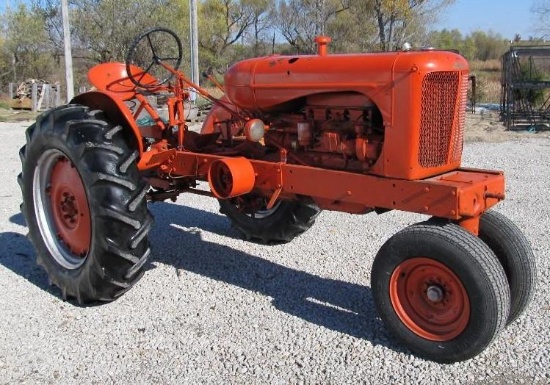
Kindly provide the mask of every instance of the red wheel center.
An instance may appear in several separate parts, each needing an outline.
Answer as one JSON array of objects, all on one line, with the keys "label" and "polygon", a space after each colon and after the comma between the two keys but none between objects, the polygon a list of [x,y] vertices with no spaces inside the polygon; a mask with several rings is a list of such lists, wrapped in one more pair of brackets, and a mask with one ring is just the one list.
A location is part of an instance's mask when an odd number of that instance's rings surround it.
[{"label": "red wheel center", "polygon": [[78,208],[75,202],[76,200],[75,196],[70,193],[72,192],[62,192],[62,202],[61,200],[60,205],[62,220],[64,221],[64,225],[69,228],[73,228],[76,227],[79,217],[79,213]]},{"label": "red wheel center", "polygon": [[66,157],[60,157],[52,169],[51,173],[50,184],[46,192],[50,195],[53,220],[57,231],[57,238],[64,243],[72,254],[81,257],[85,257],[90,248],[91,238],[91,221],[87,198],[83,183],[77,170]]},{"label": "red wheel center", "polygon": [[390,279],[390,297],[393,308],[403,323],[412,331],[421,337],[434,341],[449,341],[462,333],[468,324],[470,315],[470,304],[468,295],[460,279],[444,264],[429,258],[417,257],[406,260],[395,269]]}]

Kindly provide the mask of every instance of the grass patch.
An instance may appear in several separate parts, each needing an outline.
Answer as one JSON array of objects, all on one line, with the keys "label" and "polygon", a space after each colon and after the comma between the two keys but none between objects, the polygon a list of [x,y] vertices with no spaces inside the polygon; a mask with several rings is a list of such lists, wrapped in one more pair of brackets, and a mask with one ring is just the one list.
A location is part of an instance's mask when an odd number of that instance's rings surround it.
[{"label": "grass patch", "polygon": [[484,61],[476,60],[470,61],[470,74],[476,76],[476,82],[477,86],[476,93],[476,101],[479,103],[500,103],[501,93],[501,64],[500,60],[495,59],[493,60]]},{"label": "grass patch", "polygon": [[469,62],[470,66],[470,72],[497,72],[500,78],[500,74],[502,65],[500,60],[496,59],[484,61],[478,60],[473,60]]}]

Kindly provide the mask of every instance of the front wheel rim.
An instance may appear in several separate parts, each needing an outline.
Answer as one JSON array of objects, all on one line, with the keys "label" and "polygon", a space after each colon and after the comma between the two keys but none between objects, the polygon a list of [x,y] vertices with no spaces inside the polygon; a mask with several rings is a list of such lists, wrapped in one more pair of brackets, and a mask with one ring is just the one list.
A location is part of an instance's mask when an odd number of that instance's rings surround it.
[{"label": "front wheel rim", "polygon": [[464,331],[468,324],[470,316],[470,303],[468,294],[461,280],[446,265],[433,259],[422,257],[414,257],[406,260],[397,266],[390,278],[390,298],[393,309],[405,326],[420,337],[433,341],[448,341],[454,339]]},{"label": "front wheel rim", "polygon": [[66,155],[57,149],[51,149],[44,152],[38,159],[33,178],[33,199],[38,227],[45,245],[55,261],[65,268],[71,270],[76,269],[83,265],[90,250],[92,235],[91,216],[86,192],[80,175],[75,167]]}]

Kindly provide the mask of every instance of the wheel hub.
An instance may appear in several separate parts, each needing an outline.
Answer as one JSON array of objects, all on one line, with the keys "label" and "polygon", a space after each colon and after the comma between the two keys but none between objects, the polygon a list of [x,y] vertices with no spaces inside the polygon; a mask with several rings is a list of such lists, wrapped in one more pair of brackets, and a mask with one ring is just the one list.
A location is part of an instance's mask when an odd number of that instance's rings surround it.
[{"label": "wheel hub", "polygon": [[68,192],[63,192],[63,199],[60,203],[60,207],[63,214],[61,216],[64,221],[64,225],[68,227],[74,227],[78,218],[79,213],[77,205],[75,204],[75,200],[76,200],[75,196]]},{"label": "wheel hub", "polygon": [[439,286],[437,285],[433,285],[428,287],[426,294],[428,299],[432,302],[439,302],[443,299],[444,293],[443,289]]},{"label": "wheel hub", "polygon": [[90,214],[86,195],[84,187],[78,171],[66,157],[63,156],[58,158],[51,170],[50,185],[46,188],[46,192],[50,197],[52,215],[57,237],[70,251],[73,255],[84,258],[90,249],[91,233]]},{"label": "wheel hub", "polygon": [[463,284],[453,271],[444,264],[433,259],[422,257],[415,257],[406,260],[396,267],[390,279],[390,300],[396,313],[406,327],[419,336],[434,341],[448,341],[460,335],[468,325],[470,314],[470,304],[468,295]]}]

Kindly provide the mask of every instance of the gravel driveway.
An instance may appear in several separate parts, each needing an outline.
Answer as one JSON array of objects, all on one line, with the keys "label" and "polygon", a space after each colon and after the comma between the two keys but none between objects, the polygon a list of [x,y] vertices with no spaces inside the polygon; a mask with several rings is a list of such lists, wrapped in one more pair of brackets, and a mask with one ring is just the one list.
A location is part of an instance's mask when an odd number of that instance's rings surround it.
[{"label": "gravel driveway", "polygon": [[157,221],[151,236],[153,255],[143,279],[130,291],[114,303],[83,308],[61,300],[59,289],[49,286],[46,274],[35,263],[35,252],[25,236],[27,230],[19,208],[21,197],[16,177],[20,169],[18,150],[24,142],[24,122],[0,125],[0,146],[5,157],[0,172],[0,384],[14,383],[181,384],[293,384],[300,383],[349,384],[367,383],[378,384],[491,384],[550,383],[550,207],[550,139],[546,133],[537,138],[496,143],[468,143],[465,148],[465,166],[503,169],[507,176],[507,199],[496,207],[525,231],[537,256],[539,283],[534,302],[524,316],[507,328],[483,354],[467,362],[444,366],[415,357],[393,341],[375,312],[369,281],[372,261],[382,243],[401,228],[425,218],[418,215],[395,212],[358,216],[324,211],[311,230],[288,245],[267,246],[244,242],[219,213],[214,199],[190,195],[181,195],[176,203],[156,203],[150,207]]}]

